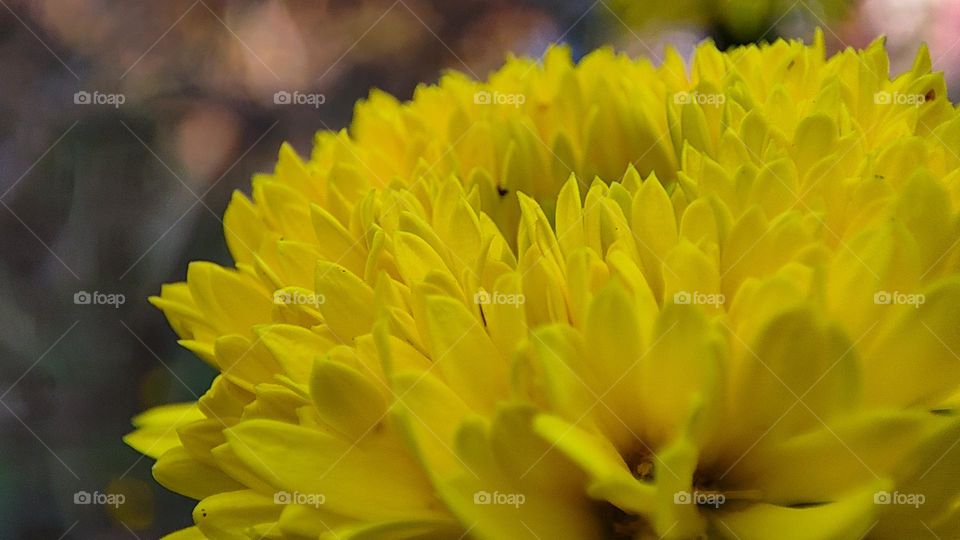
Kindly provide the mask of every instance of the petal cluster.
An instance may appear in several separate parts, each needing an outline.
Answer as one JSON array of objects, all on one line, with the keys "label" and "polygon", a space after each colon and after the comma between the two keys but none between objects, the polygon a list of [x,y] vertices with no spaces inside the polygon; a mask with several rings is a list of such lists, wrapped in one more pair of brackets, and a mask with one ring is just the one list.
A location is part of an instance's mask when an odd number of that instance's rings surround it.
[{"label": "petal cluster", "polygon": [[660,66],[601,49],[574,63],[565,48],[552,48],[541,61],[512,58],[485,82],[451,72],[404,104],[378,91],[357,105],[349,130],[319,133],[309,160],[283,146],[275,172],[254,177],[251,197],[236,193],[223,219],[235,268],[194,261],[185,282],[167,285],[152,302],[162,310],[186,347],[221,373],[198,402],[154,409],[139,417],[127,442],[158,461],[153,472],[163,486],[198,500],[193,526],[170,539],[655,538],[894,538],[960,535],[957,494],[960,378],[960,119],[924,48],[910,71],[891,79],[883,42],[827,57],[820,34],[811,45],[786,41],[719,52],[710,42],[699,47],[689,66],[672,51]]}]

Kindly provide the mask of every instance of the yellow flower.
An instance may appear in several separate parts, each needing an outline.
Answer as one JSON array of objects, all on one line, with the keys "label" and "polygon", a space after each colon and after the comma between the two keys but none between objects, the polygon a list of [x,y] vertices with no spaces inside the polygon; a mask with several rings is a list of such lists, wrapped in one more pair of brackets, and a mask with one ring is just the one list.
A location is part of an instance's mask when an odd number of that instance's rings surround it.
[{"label": "yellow flower", "polygon": [[911,71],[890,81],[882,42],[826,58],[820,35],[811,46],[784,41],[720,52],[708,42],[699,48],[689,70],[674,52],[658,67],[601,49],[574,65],[567,50],[554,47],[541,62],[513,58],[485,83],[452,72],[405,104],[377,91],[357,106],[349,131],[320,133],[308,162],[284,145],[275,172],[253,178],[252,201],[238,192],[225,213],[225,236],[237,268],[192,262],[185,282],[165,286],[153,302],[165,313],[185,346],[221,372],[198,404],[171,406],[142,415],[127,442],[157,460],[154,476],[166,487],[198,500],[193,526],[169,538],[512,538],[854,538],[958,537],[958,514],[960,353],[960,121],[924,48]]}]

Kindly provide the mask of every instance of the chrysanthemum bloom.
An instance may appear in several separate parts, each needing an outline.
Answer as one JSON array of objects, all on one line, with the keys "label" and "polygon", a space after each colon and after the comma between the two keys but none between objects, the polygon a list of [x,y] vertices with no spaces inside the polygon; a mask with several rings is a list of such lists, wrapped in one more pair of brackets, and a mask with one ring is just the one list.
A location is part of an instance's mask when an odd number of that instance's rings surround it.
[{"label": "chrysanthemum bloom", "polygon": [[782,42],[721,53],[708,43],[699,48],[689,69],[671,52],[660,67],[601,49],[574,65],[566,49],[552,48],[541,62],[515,58],[483,83],[453,72],[404,103],[378,92],[358,106],[349,131],[319,134],[308,162],[284,146],[275,173],[254,178],[251,199],[237,193],[225,214],[225,236],[237,268],[191,263],[186,282],[166,286],[155,299],[189,349],[222,373],[199,402],[146,412],[127,442],[158,460],[153,473],[162,485],[199,501],[193,516],[196,525],[171,538],[474,538],[491,539],[696,538],[898,538],[960,535],[958,512],[960,354],[960,121],[924,48],[911,71],[890,81],[883,43],[826,58],[820,37],[812,45]]}]

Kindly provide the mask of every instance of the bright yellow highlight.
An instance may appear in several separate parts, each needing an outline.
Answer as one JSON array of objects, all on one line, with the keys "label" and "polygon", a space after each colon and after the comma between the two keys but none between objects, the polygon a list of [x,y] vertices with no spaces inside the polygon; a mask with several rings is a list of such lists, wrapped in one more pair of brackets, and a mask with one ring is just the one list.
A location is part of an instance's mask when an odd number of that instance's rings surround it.
[{"label": "bright yellow highlight", "polygon": [[513,58],[485,83],[452,72],[404,104],[378,91],[358,105],[349,131],[320,133],[308,162],[284,146],[274,173],[253,178],[252,199],[236,193],[225,215],[225,235],[237,268],[192,262],[185,282],[166,286],[153,301],[167,316],[185,346],[221,372],[199,403],[156,409],[140,417],[128,443],[157,460],[154,476],[167,488],[198,500],[193,526],[168,538],[477,539],[637,538],[823,539],[959,537],[958,513],[960,360],[960,120],[924,48],[911,71],[891,80],[883,43],[826,58],[821,36],[811,45],[783,42],[721,53],[708,43],[698,49],[689,69],[672,51],[660,67],[600,49],[574,65],[566,48],[553,48],[541,62]]}]

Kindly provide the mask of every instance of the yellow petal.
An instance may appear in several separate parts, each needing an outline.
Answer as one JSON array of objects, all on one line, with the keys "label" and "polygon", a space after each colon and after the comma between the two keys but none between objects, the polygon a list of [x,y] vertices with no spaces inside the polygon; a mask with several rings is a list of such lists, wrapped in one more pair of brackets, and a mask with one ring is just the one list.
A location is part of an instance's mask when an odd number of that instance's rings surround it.
[{"label": "yellow petal", "polygon": [[744,345],[733,392],[737,395],[737,429],[740,443],[748,445],[764,436],[775,438],[777,434],[792,433],[818,426],[835,416],[850,410],[859,400],[859,372],[855,350],[843,332],[807,307],[784,312],[769,322],[754,344]]},{"label": "yellow petal", "polygon": [[954,420],[924,411],[884,411],[847,417],[808,433],[769,445],[760,444],[723,473],[725,486],[733,490],[758,490],[766,501],[786,506],[832,500],[852,490],[874,482],[879,471],[884,471],[898,481],[914,476],[919,468],[926,468],[921,458],[925,442],[956,431],[958,423]]},{"label": "yellow petal", "polygon": [[460,538],[465,534],[460,528],[449,522],[434,520],[397,520],[340,527],[320,534],[320,540],[380,540],[384,539],[399,540],[414,540],[431,538],[452,540]]},{"label": "yellow petal", "polygon": [[657,320],[651,349],[644,353],[636,406],[643,408],[645,441],[654,446],[668,442],[686,431],[695,410],[700,404],[707,403],[698,421],[701,433],[705,422],[713,421],[719,413],[713,403],[720,401],[718,393],[724,385],[722,366],[724,360],[721,342],[709,325],[703,310],[699,306],[670,304],[664,308]]},{"label": "yellow petal", "polygon": [[267,539],[280,538],[281,532],[276,524],[283,506],[275,503],[273,499],[250,490],[225,491],[208,497],[198,503],[193,512],[194,520],[200,530],[208,537],[226,540],[248,540],[248,532],[258,531],[262,533],[256,537]]},{"label": "yellow petal", "polygon": [[168,450],[181,445],[177,431],[178,427],[203,419],[203,415],[198,408],[195,402],[157,406],[133,418],[132,423],[138,429],[124,436],[124,442],[139,452],[152,458],[157,459]]},{"label": "yellow petal", "polygon": [[431,493],[425,479],[395,441],[373,435],[356,445],[312,429],[269,420],[252,420],[237,425],[226,431],[230,446],[244,464],[277,489],[324,496],[326,505],[333,511],[362,518],[378,518],[428,516],[433,514]]},{"label": "yellow petal", "polygon": [[218,469],[205,464],[195,459],[182,447],[168,449],[153,466],[153,477],[162,485],[173,491],[197,500],[222,492],[243,489],[242,485],[233,480]]},{"label": "yellow petal", "polygon": [[874,503],[875,494],[890,486],[885,481],[876,481],[871,486],[856,491],[833,502],[805,508],[791,508],[762,503],[750,505],[742,509],[723,509],[712,517],[714,534],[730,540],[759,540],[769,538],[771,531],[777,531],[777,537],[787,540],[804,540],[812,538],[863,538],[876,522],[876,516],[882,507]]},{"label": "yellow petal", "polygon": [[[960,282],[954,279],[942,283],[922,296],[922,303],[901,306],[883,305],[877,306],[883,308],[901,308],[893,328],[864,354],[864,376],[865,398],[868,403],[892,405],[924,405],[933,407],[954,392],[960,379],[960,317]],[[909,361],[909,375],[905,375],[905,361]]]},{"label": "yellow petal", "polygon": [[258,337],[287,375],[294,381],[305,384],[309,381],[314,358],[325,353],[337,343],[326,339],[317,333],[296,325],[276,324],[260,327],[256,331]]},{"label": "yellow petal", "polygon": [[636,513],[648,513],[653,510],[655,490],[651,485],[638,482],[628,469],[616,449],[612,447],[607,439],[589,433],[575,425],[550,415],[541,415],[535,420],[534,429],[549,443],[555,446],[581,468],[588,476],[590,483],[589,491],[592,496],[606,500],[624,510]]},{"label": "yellow petal", "polygon": [[431,355],[446,383],[470,405],[481,410],[492,411],[494,401],[505,396],[508,380],[506,363],[477,320],[460,301],[441,296],[427,296],[426,301],[426,313]]},{"label": "yellow petal", "polygon": [[310,384],[310,392],[321,418],[333,428],[354,440],[361,438],[380,423],[386,415],[386,403],[381,389],[371,377],[339,362],[319,358],[315,361]]},{"label": "yellow petal", "polygon": [[371,332],[374,316],[374,290],[347,269],[334,263],[320,261],[317,265],[316,282],[316,293],[323,295],[324,301],[319,306],[325,323],[341,342],[348,343],[358,335]]}]

